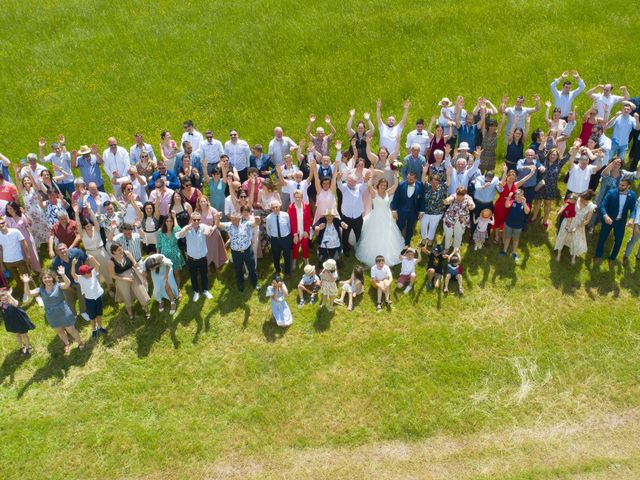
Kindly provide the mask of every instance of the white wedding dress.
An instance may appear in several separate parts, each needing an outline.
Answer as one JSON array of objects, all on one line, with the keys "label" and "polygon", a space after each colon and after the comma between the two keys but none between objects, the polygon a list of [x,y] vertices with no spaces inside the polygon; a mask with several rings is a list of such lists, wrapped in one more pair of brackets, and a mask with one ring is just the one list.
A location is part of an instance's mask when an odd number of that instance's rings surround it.
[{"label": "white wedding dress", "polygon": [[392,215],[390,207],[390,199],[387,194],[383,199],[377,193],[373,200],[373,209],[364,219],[361,236],[356,248],[356,256],[358,260],[366,265],[371,266],[375,264],[375,256],[382,255],[385,259],[385,264],[392,266],[400,263],[399,255],[404,247],[404,239]]}]

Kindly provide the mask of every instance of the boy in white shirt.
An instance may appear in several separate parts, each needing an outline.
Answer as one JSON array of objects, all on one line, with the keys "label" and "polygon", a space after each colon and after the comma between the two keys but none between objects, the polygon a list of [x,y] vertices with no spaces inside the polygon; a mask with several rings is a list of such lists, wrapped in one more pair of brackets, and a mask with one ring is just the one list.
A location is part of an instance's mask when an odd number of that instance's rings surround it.
[{"label": "boy in white shirt", "polygon": [[320,287],[321,282],[316,272],[314,265],[309,264],[304,267],[304,273],[298,285],[299,300],[298,305],[299,308],[303,307],[305,303],[304,297],[305,293],[310,295],[309,303],[314,304],[316,300],[316,295]]},{"label": "boy in white shirt", "polygon": [[397,286],[400,290],[404,288],[404,293],[409,293],[411,290],[416,279],[416,265],[421,259],[419,250],[416,259],[416,251],[412,248],[407,248],[399,257],[401,261],[401,270],[397,282]]},{"label": "boy in white shirt", "polygon": [[389,297],[390,289],[393,279],[391,270],[386,264],[383,256],[380,255],[375,258],[375,263],[371,268],[371,286],[377,290],[377,299],[376,312],[380,312],[381,310],[382,295],[384,294],[387,305],[391,306],[392,303]]},{"label": "boy in white shirt", "polygon": [[102,326],[103,304],[103,297],[104,291],[101,285],[98,273],[99,267],[99,263],[93,257],[89,257],[89,260],[94,266],[82,265],[76,269],[77,258],[72,259],[71,272],[73,278],[80,286],[81,292],[85,300],[87,318],[90,320],[92,328],[92,338],[96,339],[99,334],[106,334],[107,330]]}]

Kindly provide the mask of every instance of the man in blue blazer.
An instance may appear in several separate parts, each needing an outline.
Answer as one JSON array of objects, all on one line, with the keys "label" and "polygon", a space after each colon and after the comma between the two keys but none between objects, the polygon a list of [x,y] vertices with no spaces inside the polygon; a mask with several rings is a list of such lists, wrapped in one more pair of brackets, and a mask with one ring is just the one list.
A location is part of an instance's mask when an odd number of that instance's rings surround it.
[{"label": "man in blue blazer", "polygon": [[416,180],[417,177],[415,172],[409,171],[407,175],[407,179],[399,184],[395,192],[391,205],[392,213],[401,232],[403,234],[406,246],[410,246],[411,241],[417,221],[424,215],[425,209],[424,187],[422,183]]},{"label": "man in blue blazer", "polygon": [[595,253],[595,262],[598,263],[601,261],[605,243],[612,229],[614,233],[614,245],[609,256],[610,267],[614,265],[616,258],[621,247],[628,218],[635,216],[636,194],[630,190],[630,181],[627,179],[622,179],[619,184],[618,189],[611,189],[605,196],[600,206],[601,222],[601,229]]}]

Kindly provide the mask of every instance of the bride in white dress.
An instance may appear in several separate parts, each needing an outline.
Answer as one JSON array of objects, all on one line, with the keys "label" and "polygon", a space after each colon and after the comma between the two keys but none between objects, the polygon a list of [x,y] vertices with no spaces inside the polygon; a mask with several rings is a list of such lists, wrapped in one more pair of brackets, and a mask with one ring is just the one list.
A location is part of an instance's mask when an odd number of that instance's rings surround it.
[{"label": "bride in white dress", "polygon": [[[388,188],[388,181],[384,178],[375,179],[378,175],[374,174],[369,181],[368,186],[372,201],[373,209],[364,219],[361,236],[356,248],[356,256],[358,260],[366,265],[371,266],[375,264],[375,256],[382,255],[385,259],[385,263],[390,266],[400,263],[400,254],[404,247],[404,239],[392,215],[390,207],[391,198],[398,184],[397,179],[393,187]],[[375,180],[376,188],[372,187]],[[383,173],[378,170],[374,173]]]}]

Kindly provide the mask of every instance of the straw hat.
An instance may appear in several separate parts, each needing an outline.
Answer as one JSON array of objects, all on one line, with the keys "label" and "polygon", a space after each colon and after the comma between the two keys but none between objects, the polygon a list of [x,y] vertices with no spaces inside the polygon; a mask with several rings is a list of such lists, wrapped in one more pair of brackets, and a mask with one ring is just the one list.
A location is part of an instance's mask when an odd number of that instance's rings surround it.
[{"label": "straw hat", "polygon": [[327,259],[323,264],[323,268],[326,270],[331,271],[335,271],[337,267],[336,262],[336,261],[332,259]]},{"label": "straw hat", "polygon": [[458,149],[461,150],[469,150],[469,144],[466,142],[461,142],[459,145]]},{"label": "straw hat", "polygon": [[90,147],[86,145],[82,145],[78,151],[78,154],[81,155],[85,155],[91,153],[91,149]]},{"label": "straw hat", "polygon": [[450,105],[451,103],[450,99],[447,98],[449,97],[443,97],[439,103],[438,102],[438,106],[445,107]]},{"label": "straw hat", "polygon": [[337,213],[335,209],[327,209],[323,214],[323,216],[337,216]]},{"label": "straw hat", "polygon": [[307,275],[309,275],[315,271],[315,266],[310,264],[304,267],[304,273]]}]

